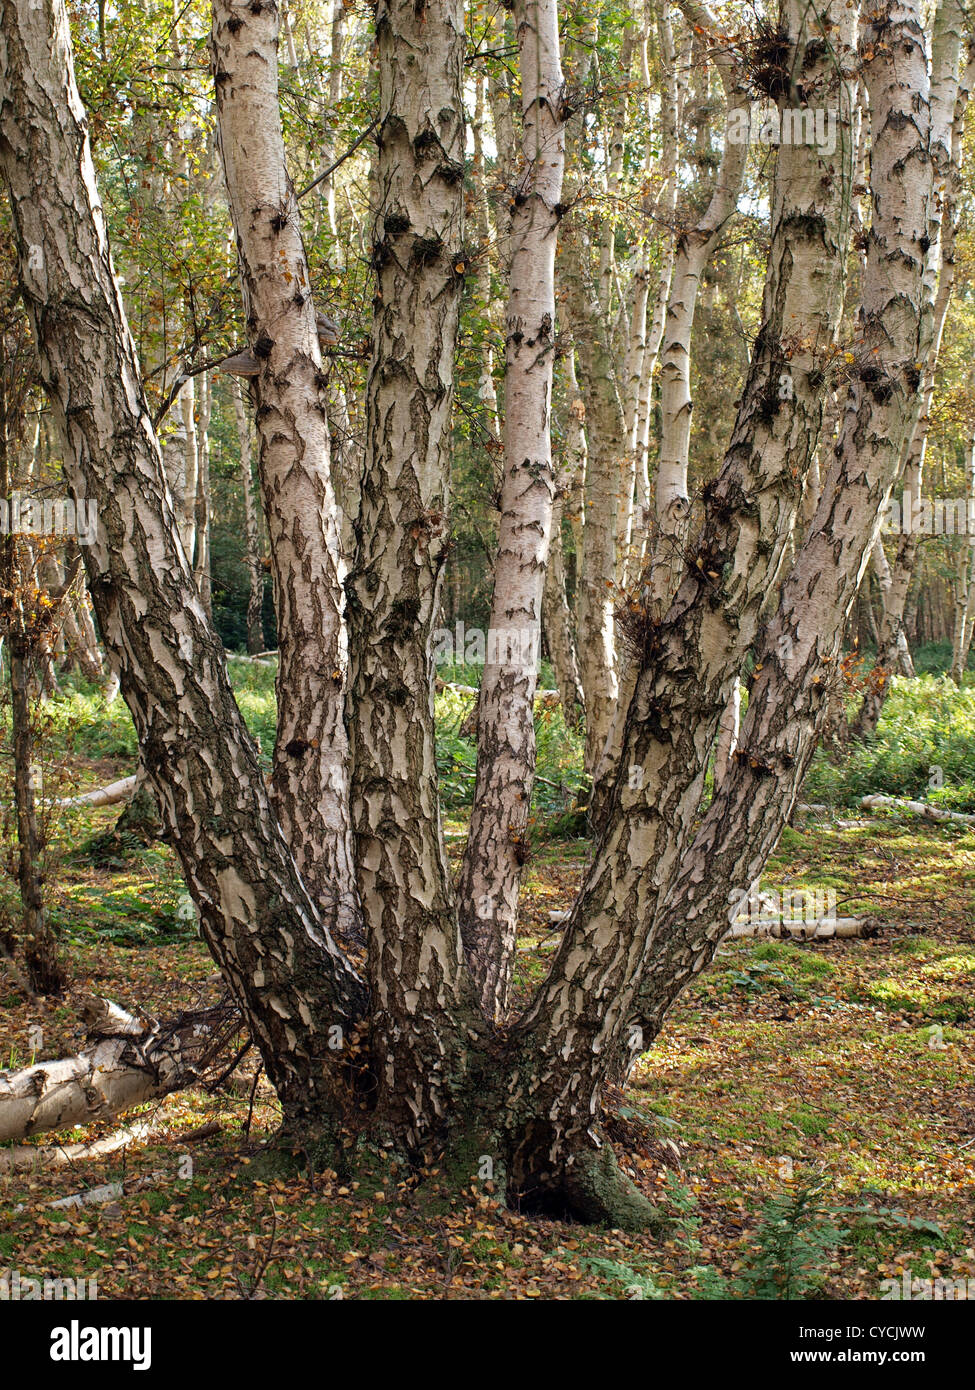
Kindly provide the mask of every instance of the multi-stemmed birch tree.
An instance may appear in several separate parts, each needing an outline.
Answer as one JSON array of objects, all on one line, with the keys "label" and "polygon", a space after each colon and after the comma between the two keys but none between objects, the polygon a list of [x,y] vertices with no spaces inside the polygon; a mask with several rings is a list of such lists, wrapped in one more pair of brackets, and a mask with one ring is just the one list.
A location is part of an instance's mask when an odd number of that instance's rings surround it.
[{"label": "multi-stemmed birch tree", "polygon": [[[781,144],[772,177],[772,228],[762,315],[729,447],[689,533],[671,595],[630,615],[634,685],[594,855],[547,977],[520,1013],[504,1013],[517,891],[518,797],[530,793],[532,669],[500,661],[483,690],[477,822],[458,891],[450,884],[440,822],[434,737],[432,641],[450,532],[450,423],[460,302],[470,263],[464,220],[464,17],[459,0],[379,0],[374,14],[380,102],[376,129],[373,328],[362,474],[348,568],[336,515],[323,374],[297,200],[285,169],[276,84],[279,14],[272,0],[214,0],[212,48],[222,153],[237,242],[250,348],[261,362],[254,386],[261,486],[268,518],[281,646],[280,723],[269,790],[230,691],[224,659],[188,560],[112,262],[78,91],[64,0],[2,0],[0,160],[15,219],[21,280],[44,384],[63,437],[69,490],[99,504],[99,530],[85,560],[99,625],[138,732],[143,759],[210,947],[276,1086],[284,1117],[278,1146],[333,1165],[369,1148],[415,1166],[438,1154],[464,1187],[489,1175],[508,1200],[634,1227],[656,1212],[620,1170],[602,1124],[603,1098],[728,931],[728,895],[757,879],[793,805],[826,709],[844,626],[918,412],[934,170],[927,38],[918,0],[887,0],[860,15],[843,0],[783,0],[775,97],[782,109],[834,109],[837,145]],[[525,163],[515,175],[506,353],[505,481],[494,621],[537,631],[553,492],[549,431],[553,345],[551,258],[559,215],[563,110],[554,4],[522,0],[517,9]],[[870,131],[870,218],[859,288],[857,347],[831,384],[851,221],[853,95],[859,81]],[[719,721],[749,655],[754,673],[736,755],[710,804],[705,777]],[[604,407],[603,478],[626,443],[617,387],[596,390],[609,348],[607,338],[576,344],[593,399]],[[796,533],[829,384],[842,393],[842,416],[814,514]],[[481,914],[475,896],[504,887],[504,917]],[[514,765],[506,762],[505,719],[517,729]],[[580,269],[587,297],[598,305],[602,283]]]}]

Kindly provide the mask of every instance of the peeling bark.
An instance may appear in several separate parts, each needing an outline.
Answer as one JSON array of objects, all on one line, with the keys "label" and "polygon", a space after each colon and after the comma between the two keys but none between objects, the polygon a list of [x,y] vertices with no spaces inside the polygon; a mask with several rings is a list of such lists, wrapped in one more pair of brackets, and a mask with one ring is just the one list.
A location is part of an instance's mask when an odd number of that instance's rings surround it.
[{"label": "peeling bark", "polygon": [[505,462],[488,647],[479,695],[477,776],[469,830],[458,886],[461,927],[467,958],[483,1007],[490,1017],[504,1016],[516,944],[518,900],[522,867],[527,857],[528,826],[535,767],[534,699],[540,650],[542,600],[555,492],[551,446],[551,403],[555,340],[555,259],[565,154],[562,78],[556,0],[517,0],[515,14],[521,73],[524,172],[515,193],[510,242],[509,298],[507,306],[504,435]]},{"label": "peeling bark", "polygon": [[933,182],[929,149],[930,115],[925,37],[916,0],[892,4],[882,17],[867,15],[863,24],[864,78],[870,101],[873,138],[870,182],[874,209],[863,275],[857,330],[862,345],[856,371],[849,383],[842,425],[812,527],[785,582],[777,609],[756,647],[756,671],[735,763],[710,805],[654,918],[649,959],[630,1018],[634,1031],[633,1051],[649,1044],[679,991],[710,959],[727,926],[728,892],[756,882],[792,808],[829,706],[828,694],[839,656],[844,620],[853,603],[883,507],[895,481],[902,449],[920,409],[916,378],[923,319],[923,261]]},{"label": "peeling bark", "polygon": [[[683,230],[677,238],[660,357],[661,434],[654,491],[656,528],[654,535],[653,578],[651,582],[656,600],[669,600],[683,565],[683,544],[689,521],[688,471],[692,407],[690,388],[691,334],[701,278],[729,219],[735,213],[747,159],[751,101],[733,61],[718,45],[713,54],[725,90],[727,131],[720,165],[708,207],[699,222]],[[700,30],[717,31],[717,22],[706,6],[692,0],[680,0],[689,21]],[[745,138],[741,140],[739,126],[743,126]]]},{"label": "peeling bark", "polygon": [[344,617],[345,567],[329,466],[329,435],[317,325],[294,188],[287,173],[278,99],[277,65],[279,17],[274,4],[214,0],[211,38],[221,155],[237,240],[250,346],[261,365],[256,382],[259,467],[271,551],[278,636],[277,725],[272,778],[273,803],[305,883],[338,939],[362,942],[352,845],[345,704],[348,659]]},{"label": "peeling bark", "polygon": [[233,1008],[211,1009],[188,1015],[166,1026],[154,1018],[133,1016],[106,999],[88,999],[82,1012],[88,1027],[89,1044],[75,1057],[37,1063],[20,1071],[0,1072],[0,1143],[87,1124],[122,1112],[198,1082],[235,1027],[237,1016]]},{"label": "peeling bark", "polygon": [[41,378],[63,438],[65,475],[72,498],[92,499],[98,506],[98,531],[84,558],[99,625],[139,737],[141,751],[190,892],[200,910],[202,935],[237,997],[287,1112],[294,1121],[330,1117],[342,1055],[329,1049],[329,1029],[336,1024],[350,1032],[364,1005],[364,988],[309,899],[268,800],[254,749],[233,699],[221,646],[206,617],[177,530],[175,509],[141,385],[139,364],[115,278],[73,66],[66,10],[60,0],[2,0],[4,44],[0,51],[0,162],[14,217],[22,289],[33,331]]},{"label": "peeling bark", "polygon": [[464,141],[462,90],[463,16],[458,0],[418,9],[411,0],[379,0],[375,20],[380,80],[377,179],[379,197],[373,255],[376,276],[372,361],[366,393],[366,451],[348,608],[352,660],[349,720],[353,771],[352,798],[362,905],[368,932],[373,1034],[379,1063],[377,1109],[412,1142],[446,1119],[449,1087],[464,1073],[468,1036],[479,1020],[463,961],[460,935],[450,889],[440,820],[433,711],[434,666],[432,648],[448,534],[449,440],[455,346],[464,271],[463,181]]}]

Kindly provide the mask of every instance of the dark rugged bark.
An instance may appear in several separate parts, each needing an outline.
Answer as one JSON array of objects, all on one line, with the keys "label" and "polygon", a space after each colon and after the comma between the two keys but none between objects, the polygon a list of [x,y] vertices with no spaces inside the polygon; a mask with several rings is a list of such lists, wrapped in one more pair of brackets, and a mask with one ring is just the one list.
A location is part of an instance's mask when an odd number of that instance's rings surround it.
[{"label": "dark rugged bark", "polygon": [[338,1024],[348,1037],[364,1005],[364,985],[333,940],[303,886],[264,790],[257,757],[233,699],[220,643],[206,618],[177,531],[176,516],[140,381],[138,360],[114,274],[73,67],[66,12],[60,0],[3,0],[4,45],[0,53],[0,161],[15,221],[22,289],[32,325],[42,379],[65,443],[64,470],[73,500],[90,499],[98,508],[97,537],[84,556],[98,622],[137,730],[145,764],[191,893],[200,910],[202,934],[245,1011],[246,1019],[291,1121],[327,1122],[332,1113],[342,1053],[329,1048],[329,1029]]},{"label": "dark rugged bark", "polygon": [[389,1120],[419,1137],[426,1123],[447,1113],[449,1091],[466,1067],[467,1038],[477,1021],[449,884],[440,821],[433,712],[434,668],[431,647],[448,536],[449,441],[454,355],[465,261],[463,216],[464,127],[462,98],[463,14],[459,0],[418,7],[410,0],[380,0],[375,15],[381,93],[376,178],[381,200],[375,225],[373,355],[366,396],[367,438],[354,563],[348,584],[351,667],[350,730],[353,770],[352,798],[361,900],[369,938],[369,980],[373,995],[373,1034],[380,1061],[378,1107]]},{"label": "dark rugged bark", "polygon": [[[927,237],[920,361],[923,365],[918,416],[906,440],[901,459],[906,517],[910,518],[922,495],[930,408],[933,401],[942,336],[953,289],[955,270],[956,207],[961,190],[960,167],[970,81],[967,63],[963,83],[959,85],[959,64],[966,16],[959,0],[941,0],[935,16],[931,60],[931,158],[944,194],[932,201]],[[915,675],[904,626],[906,604],[920,552],[921,535],[908,520],[908,530],[898,536],[892,563],[881,574],[882,613],[875,666],[878,678],[869,684],[853,727],[858,738],[874,734],[890,685],[890,674]]]},{"label": "dark rugged bark", "polygon": [[917,5],[909,0],[864,23],[864,78],[870,101],[873,138],[870,176],[874,213],[865,260],[856,338],[860,346],[848,389],[842,425],[810,532],[783,587],[781,599],[756,648],[756,671],[735,763],[707,811],[653,924],[649,958],[630,1019],[641,1031],[633,1046],[649,1042],[681,988],[707,963],[728,927],[729,892],[755,882],[789,815],[829,706],[829,693],[840,652],[843,622],[852,608],[864,564],[897,473],[903,444],[915,425],[920,407],[916,364],[922,359],[924,253],[934,183],[928,145],[931,122],[924,34]]},{"label": "dark rugged bark", "polygon": [[[822,268],[843,263],[843,238],[832,186],[802,146],[780,150],[765,330],[756,348],[731,451],[706,500],[705,522],[671,611],[647,614],[637,687],[624,731],[623,764],[644,774],[615,781],[606,828],[547,981],[506,1036],[489,1028],[464,966],[440,831],[433,723],[431,639],[446,541],[449,420],[460,283],[465,267],[462,219],[462,25],[457,1],[380,0],[377,12],[380,94],[374,353],[368,389],[368,444],[349,595],[352,798],[359,887],[368,934],[371,999],[307,893],[266,794],[183,550],[108,251],[60,0],[1,0],[6,45],[0,51],[0,163],[12,195],[23,285],[46,387],[66,441],[65,464],[72,495],[98,501],[99,534],[86,556],[95,608],[210,949],[235,992],[284,1104],[289,1131],[302,1144],[348,1117],[375,1137],[419,1157],[444,1148],[454,1180],[467,1187],[490,1157],[498,1190],[542,1208],[633,1226],[653,1218],[652,1208],[621,1176],[599,1125],[604,1083],[638,1027],[651,1030],[727,929],[727,891],[761,872],[809,759],[848,609],[917,404],[922,264],[932,185],[925,49],[916,0],[896,0],[866,23],[864,75],[871,99],[873,216],[846,413],[820,504],[770,622],[759,623],[783,573],[802,491],[792,470],[807,459],[818,432],[817,357],[802,344],[829,342],[836,311]],[[729,689],[753,647],[758,667],[737,758],[696,830],[706,762]],[[281,407],[285,365],[306,373],[317,352],[304,302],[283,316],[259,379],[273,410]],[[787,14],[800,68],[846,101],[846,52],[823,54],[808,9],[791,0]],[[368,1068],[370,1114],[353,1106],[348,1063]],[[783,359],[798,379],[792,403],[775,404]],[[220,23],[253,19],[254,52],[268,18],[261,3]],[[348,1053],[361,1022],[372,1057]],[[293,451],[305,430],[282,416]],[[847,11],[838,0],[825,14],[842,29]],[[805,330],[787,359],[794,318]]]},{"label": "dark rugged bark", "polygon": [[[893,36],[865,67],[873,117],[872,187],[875,208],[861,297],[857,370],[851,374],[844,424],[814,524],[785,587],[778,614],[758,636],[757,619],[771,579],[781,567],[798,500],[796,482],[783,466],[803,440],[793,432],[794,413],[762,408],[769,376],[779,382],[782,342],[761,335],[732,448],[718,481],[709,489],[704,531],[689,561],[690,572],[665,622],[649,627],[644,665],[625,729],[623,766],[644,769],[643,787],[618,777],[608,822],[547,981],[521,1024],[531,1039],[537,1085],[549,1114],[560,1116],[559,1148],[595,1122],[607,1057],[652,1027],[657,1002],[704,966],[727,927],[728,889],[753,882],[775,842],[811,748],[845,616],[893,480],[903,439],[915,409],[923,245],[932,183],[927,151],[929,119],[924,36],[914,3],[894,6],[884,20]],[[757,637],[757,678],[734,768],[688,849],[705,766],[717,722],[742,654],[734,645],[744,632]],[[810,305],[807,281],[802,322],[829,323],[831,295]],[[810,257],[832,226],[835,239],[844,223],[812,219]],[[823,191],[820,169],[798,186]],[[793,145],[792,158],[811,153]],[[735,880],[745,862],[751,873]],[[782,509],[793,519],[782,528]]]}]

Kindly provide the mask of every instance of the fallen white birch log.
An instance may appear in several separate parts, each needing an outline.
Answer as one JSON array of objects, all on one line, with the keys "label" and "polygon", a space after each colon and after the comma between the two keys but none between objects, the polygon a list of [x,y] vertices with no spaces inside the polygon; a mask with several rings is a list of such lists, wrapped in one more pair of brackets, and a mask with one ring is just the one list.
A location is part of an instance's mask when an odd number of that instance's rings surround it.
[{"label": "fallen white birch log", "polygon": [[229,1004],[182,1016],[170,1025],[151,1018],[136,1018],[105,999],[91,999],[83,1010],[91,1041],[77,1056],[36,1064],[18,1071],[0,1073],[0,1142],[24,1139],[41,1133],[84,1125],[194,1084],[239,1025],[237,1011]]},{"label": "fallen white birch log", "polygon": [[[876,928],[863,919],[852,917],[833,918],[825,917],[808,923],[773,915],[752,917],[746,915],[736,919],[726,936],[731,938],[757,936],[808,940],[815,939],[867,937],[876,934]],[[547,916],[552,926],[564,923],[570,914],[565,911],[550,911]]]},{"label": "fallen white birch log", "polygon": [[17,1204],[13,1209],[15,1215],[30,1211],[43,1211],[57,1209],[83,1208],[90,1205],[105,1205],[115,1202],[124,1197],[160,1183],[168,1176],[162,1169],[147,1175],[104,1184],[75,1193],[69,1196],[31,1207],[24,1204]]},{"label": "fallen white birch log", "polygon": [[270,657],[276,657],[277,653],[264,653],[257,655],[252,655],[230,654],[229,660],[231,661],[252,664],[269,668],[275,666],[275,661]]},{"label": "fallen white birch log", "polygon": [[876,928],[863,919],[852,917],[822,919],[816,922],[804,923],[776,918],[751,919],[746,917],[734,921],[728,934],[729,937],[767,937],[804,940],[838,938],[852,938],[867,937],[876,934]]},{"label": "fallen white birch log", "polygon": [[937,822],[951,821],[968,824],[975,823],[975,815],[954,811],[913,800],[891,797],[877,794],[863,797],[860,804],[865,809],[872,810],[883,807],[905,810],[929,820]]},{"label": "fallen white birch log", "polygon": [[82,1142],[63,1145],[17,1145],[7,1148],[0,1149],[0,1173],[25,1171],[51,1167],[58,1167],[108,1156],[131,1144],[141,1142],[151,1133],[152,1126],[147,1121],[128,1126],[100,1139],[88,1143]]},{"label": "fallen white birch log", "polygon": [[94,1188],[86,1189],[66,1197],[58,1199],[46,1204],[46,1209],[60,1209],[81,1208],[91,1205],[103,1205],[135,1192],[157,1184],[168,1176],[164,1171],[158,1170],[151,1174],[126,1181],[121,1181],[104,1184]]},{"label": "fallen white birch log", "polygon": [[63,808],[78,806],[100,807],[114,804],[127,799],[132,795],[136,787],[137,777],[132,775],[101,788],[71,797],[62,798],[50,803]]}]

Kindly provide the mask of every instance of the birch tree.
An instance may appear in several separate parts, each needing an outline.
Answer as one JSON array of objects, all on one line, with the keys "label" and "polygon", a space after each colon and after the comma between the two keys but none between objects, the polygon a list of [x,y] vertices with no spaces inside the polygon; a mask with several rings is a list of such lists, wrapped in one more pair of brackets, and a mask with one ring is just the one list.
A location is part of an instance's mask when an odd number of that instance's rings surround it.
[{"label": "birch tree", "polygon": [[65,444],[65,475],[73,501],[89,499],[98,507],[98,536],[84,552],[90,590],[102,634],[139,736],[141,754],[191,893],[200,911],[202,934],[240,1000],[295,1131],[304,1132],[336,1082],[336,1054],[328,1048],[329,1027],[351,1026],[364,989],[308,895],[263,787],[257,756],[231,694],[223,653],[202,608],[178,533],[177,516],[142,389],[139,365],[112,264],[73,65],[67,15],[59,0],[32,7],[12,0],[2,8],[4,43],[0,76],[0,155],[17,234],[20,277],[44,385]]},{"label": "birch tree", "polygon": [[351,839],[345,699],[348,655],[344,619],[345,566],[329,465],[330,439],[315,311],[294,190],[286,170],[278,98],[277,55],[278,17],[273,4],[248,6],[228,0],[213,5],[213,60],[221,155],[237,240],[249,341],[261,368],[256,383],[259,468],[272,559],[279,656],[276,684],[278,715],[272,784],[275,809],[307,886],[329,915],[336,933],[347,940],[361,938]]},{"label": "birch tree", "polygon": [[[932,40],[931,131],[932,158],[936,171],[938,195],[932,204],[924,283],[924,330],[921,355],[920,414],[905,444],[901,468],[903,477],[902,526],[895,545],[893,562],[888,565],[878,546],[874,551],[878,563],[882,609],[876,665],[886,674],[899,668],[903,675],[915,674],[904,630],[905,608],[918,557],[921,537],[914,520],[923,489],[929,418],[936,381],[943,334],[954,283],[956,219],[965,118],[972,77],[971,65],[966,65],[960,92],[959,66],[965,21],[963,7],[955,0],[941,0],[935,15]],[[873,682],[865,695],[856,723],[856,732],[862,737],[875,731],[889,685],[888,678]]]},{"label": "birch tree", "polygon": [[[655,595],[667,600],[675,586],[673,578],[679,571],[689,505],[687,476],[690,448],[692,404],[690,387],[691,337],[701,277],[727,223],[736,209],[747,159],[750,130],[750,95],[742,83],[733,58],[716,43],[713,54],[727,102],[726,128],[721,161],[707,208],[698,222],[681,230],[677,238],[661,347],[659,364],[661,427],[654,491],[655,514],[654,561],[656,574],[653,583]],[[707,7],[692,0],[684,0],[683,10],[698,30],[716,31],[717,22]]]},{"label": "birch tree", "polygon": [[[183,548],[104,230],[62,0],[1,0],[5,42],[0,51],[0,163],[14,210],[20,274],[43,381],[65,441],[65,470],[72,495],[98,501],[98,535],[85,555],[94,606],[209,948],[234,993],[280,1097],[285,1121],[275,1147],[328,1164],[378,1152],[415,1169],[436,1156],[459,1187],[483,1182],[486,1160],[497,1193],[531,1208],[636,1228],[660,1215],[621,1171],[601,1123],[605,1091],[728,931],[728,890],[759,875],[794,802],[823,714],[844,624],[917,412],[926,238],[932,193],[927,43],[917,0],[895,0],[862,18],[863,77],[870,104],[872,217],[842,423],[815,515],[800,547],[790,546],[822,409],[822,352],[835,331],[837,278],[823,272],[846,259],[842,161],[801,145],[779,149],[766,303],[731,446],[711,487],[672,604],[643,624],[638,675],[605,824],[549,974],[517,1018],[495,1019],[477,956],[467,965],[446,869],[437,798],[431,641],[447,537],[449,425],[461,282],[467,266],[463,220],[463,17],[455,0],[380,0],[375,16],[380,87],[373,343],[364,477],[346,611],[329,612],[322,650],[335,627],[349,636],[348,769],[357,895],[367,932],[364,969],[333,931],[329,902],[308,891],[296,860],[308,853],[301,825],[286,832],[266,793]],[[242,271],[261,394],[284,436],[263,446],[299,455],[298,470],[314,468],[316,505],[329,473],[319,439],[315,330],[280,145],[263,144],[269,202],[236,200]],[[218,0],[214,26],[225,158],[232,167],[250,130],[234,103],[261,102],[264,143],[274,138],[275,10],[257,1],[243,9]],[[782,99],[802,105],[807,90],[836,103],[844,141],[849,136],[853,15],[840,0],[817,11],[792,0],[782,10],[794,75]],[[750,650],[756,666],[737,756],[710,806],[702,798],[707,762],[729,689]],[[291,556],[283,580],[308,585],[291,537],[277,539]],[[257,272],[280,243],[291,292],[285,301],[279,271]],[[791,399],[777,394],[785,361],[795,382]],[[301,401],[288,398],[290,374],[306,382]]]},{"label": "birch tree", "polygon": [[564,101],[556,0],[519,0],[514,12],[520,59],[524,170],[515,191],[510,242],[509,296],[506,311],[504,462],[497,558],[486,656],[478,705],[478,764],[472,814],[458,888],[464,944],[475,983],[487,1014],[504,1015],[515,952],[519,885],[527,852],[529,815],[535,764],[534,700],[540,651],[542,599],[555,496],[551,443],[551,407],[555,338],[555,257],[564,164]]}]

